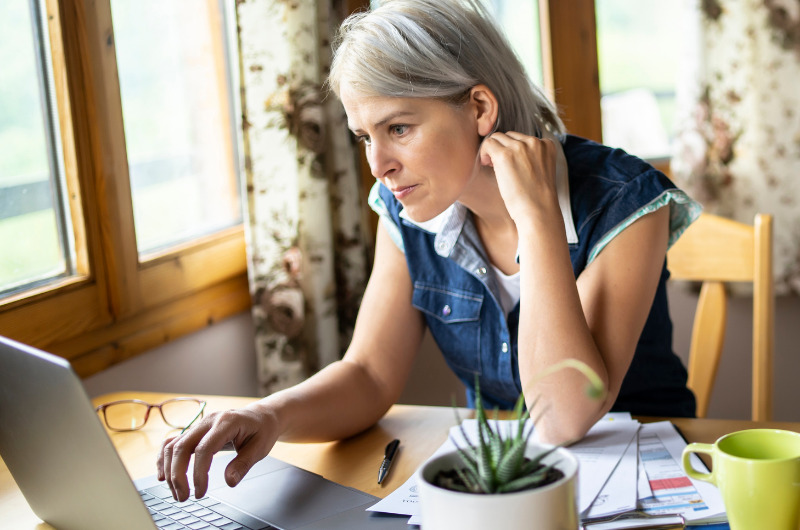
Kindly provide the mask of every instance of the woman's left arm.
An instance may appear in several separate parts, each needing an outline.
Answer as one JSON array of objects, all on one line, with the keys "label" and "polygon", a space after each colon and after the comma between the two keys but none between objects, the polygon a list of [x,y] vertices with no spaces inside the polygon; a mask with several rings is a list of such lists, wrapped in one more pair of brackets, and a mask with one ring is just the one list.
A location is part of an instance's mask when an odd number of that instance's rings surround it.
[{"label": "woman's left arm", "polygon": [[[520,259],[521,289],[518,352],[520,376],[527,403],[537,421],[537,433],[548,442],[564,442],[580,438],[615,402],[653,302],[667,250],[669,214],[668,208],[662,208],[639,219],[612,240],[575,281],[555,185],[557,171],[566,179],[566,163],[555,140],[543,140],[510,132],[493,134],[482,145],[482,163],[493,167],[506,206],[517,227]],[[586,395],[587,378],[577,370],[566,369],[538,378],[547,368],[566,358],[579,359],[594,369],[606,385],[608,392],[604,400],[598,401]]]},{"label": "woman's left arm", "polygon": [[632,359],[655,296],[667,250],[669,209],[662,208],[639,219],[612,240],[575,281],[564,239],[559,240],[541,232],[520,237],[521,299],[519,342],[520,375],[522,382],[535,380],[537,373],[565,358],[581,359],[594,369],[607,384],[608,394],[602,402],[592,400],[586,393],[587,379],[575,370],[561,370],[538,381],[526,394],[529,406],[540,396],[533,414],[544,414],[536,427],[541,436],[549,441],[564,441],[579,438],[614,404]]}]

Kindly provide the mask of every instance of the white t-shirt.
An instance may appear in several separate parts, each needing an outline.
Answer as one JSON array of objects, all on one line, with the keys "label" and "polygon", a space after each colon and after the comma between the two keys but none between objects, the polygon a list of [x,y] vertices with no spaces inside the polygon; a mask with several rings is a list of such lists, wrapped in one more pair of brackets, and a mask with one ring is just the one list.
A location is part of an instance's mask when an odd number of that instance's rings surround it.
[{"label": "white t-shirt", "polygon": [[496,266],[492,265],[498,282],[499,290],[499,302],[507,318],[510,312],[515,306],[520,299],[520,273],[519,271],[511,275],[506,275]]}]

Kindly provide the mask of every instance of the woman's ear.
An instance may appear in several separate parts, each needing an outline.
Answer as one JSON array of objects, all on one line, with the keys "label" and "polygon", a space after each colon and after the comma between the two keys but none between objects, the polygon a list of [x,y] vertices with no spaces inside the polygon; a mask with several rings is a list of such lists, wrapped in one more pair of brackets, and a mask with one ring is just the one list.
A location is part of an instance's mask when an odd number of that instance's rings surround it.
[{"label": "woman's ear", "polygon": [[470,102],[473,106],[478,127],[478,133],[482,138],[494,132],[499,112],[497,99],[492,91],[486,85],[480,84],[472,88],[470,92]]}]

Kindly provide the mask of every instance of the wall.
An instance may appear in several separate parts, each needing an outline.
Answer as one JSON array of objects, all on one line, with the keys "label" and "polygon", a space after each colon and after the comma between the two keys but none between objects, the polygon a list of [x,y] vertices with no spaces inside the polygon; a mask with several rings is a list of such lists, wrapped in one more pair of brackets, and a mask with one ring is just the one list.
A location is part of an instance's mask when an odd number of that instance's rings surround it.
[{"label": "wall", "polygon": [[[256,377],[255,349],[253,343],[253,324],[248,312],[216,323],[212,326],[114,366],[83,381],[88,394],[93,397],[116,391],[130,390],[195,394],[258,396],[258,387]],[[465,402],[463,386],[447,367],[430,336],[426,335],[410,381],[399,402],[410,404],[451,404],[453,399],[462,406]]]},{"label": "wall", "polygon": [[[111,368],[84,381],[90,395],[94,396],[117,390],[140,390],[167,391],[191,394],[223,394],[253,396],[257,394],[256,373],[252,336],[253,328],[249,313],[243,313]],[[731,299],[726,345],[709,411],[709,417],[726,418],[750,418],[750,351],[752,338],[750,298]],[[800,343],[800,297],[778,298],[776,305],[775,366],[775,397],[774,416],[777,420],[800,421],[800,389],[795,379],[800,373],[800,356],[796,345]],[[430,337],[426,337],[409,382],[399,402],[404,403],[450,405],[454,397],[460,405],[464,403],[463,385],[449,371]],[[680,288],[670,286],[671,311],[675,327],[675,349],[679,352],[687,352],[696,297]]]},{"label": "wall", "polygon": [[93,397],[110,392],[128,390],[197,394],[257,396],[255,351],[253,339],[253,326],[250,313],[246,312],[218,322],[213,325],[140,355],[87,378],[83,382],[88,394]]}]

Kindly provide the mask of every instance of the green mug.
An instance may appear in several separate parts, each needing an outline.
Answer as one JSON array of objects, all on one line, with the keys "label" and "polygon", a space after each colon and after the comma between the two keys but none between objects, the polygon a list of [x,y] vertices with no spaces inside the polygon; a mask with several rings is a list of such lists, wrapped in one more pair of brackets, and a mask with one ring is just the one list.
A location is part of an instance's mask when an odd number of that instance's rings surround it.
[{"label": "green mug", "polygon": [[[784,430],[770,429],[752,429],[732,433],[719,438],[714,444],[692,443],[687,445],[682,454],[683,468],[689,477],[715,484],[720,491],[726,510],[731,530],[754,530],[759,529],[782,530],[800,530],[800,434]],[[692,453],[709,454],[712,462],[712,473],[700,473],[691,466],[690,457]]]}]

